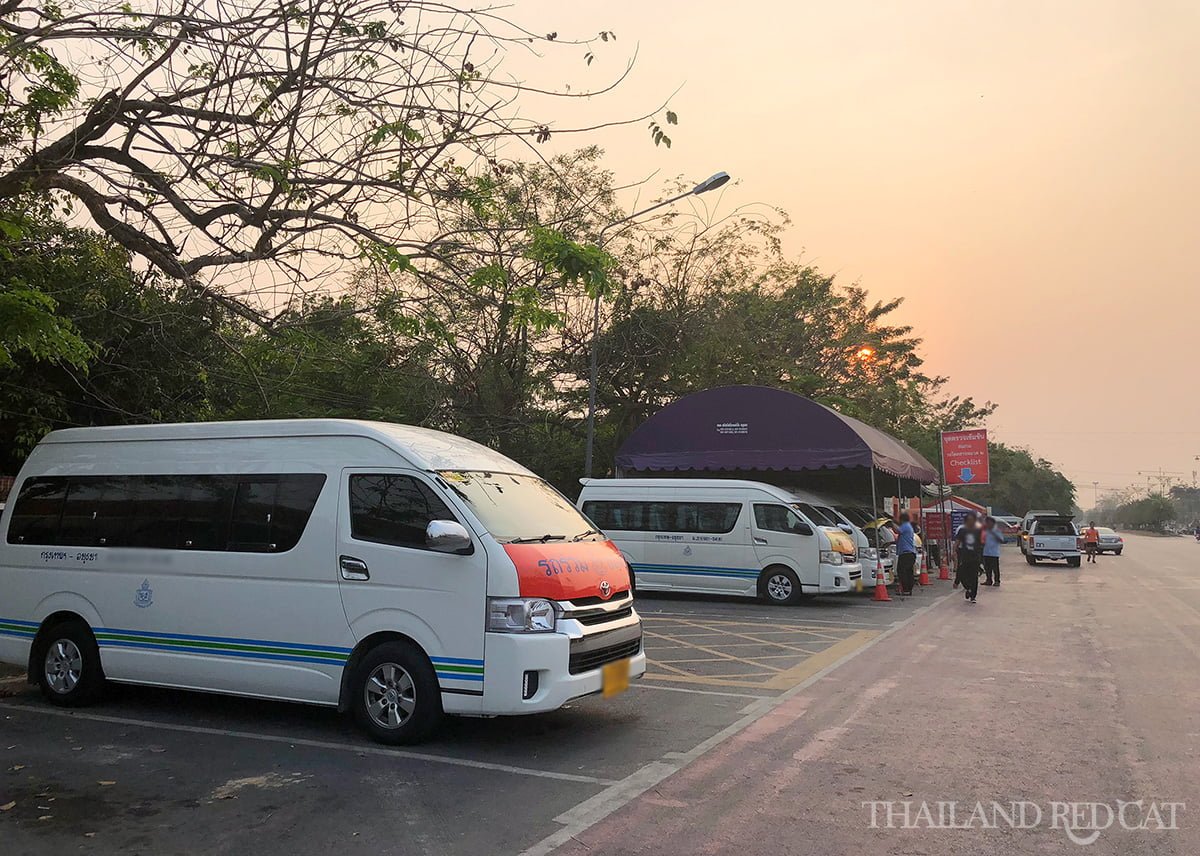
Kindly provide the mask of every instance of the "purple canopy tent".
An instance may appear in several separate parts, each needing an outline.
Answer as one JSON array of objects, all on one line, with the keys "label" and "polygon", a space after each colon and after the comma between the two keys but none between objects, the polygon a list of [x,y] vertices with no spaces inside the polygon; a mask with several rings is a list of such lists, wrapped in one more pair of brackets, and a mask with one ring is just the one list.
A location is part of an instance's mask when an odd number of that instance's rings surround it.
[{"label": "purple canopy tent", "polygon": [[875,468],[898,478],[927,484],[938,480],[937,469],[913,449],[890,435],[811,400],[785,390],[756,386],[727,386],[691,394],[671,404],[650,417],[629,436],[615,457],[618,476],[676,471],[745,471],[804,472],[846,468],[872,468],[872,482]]}]

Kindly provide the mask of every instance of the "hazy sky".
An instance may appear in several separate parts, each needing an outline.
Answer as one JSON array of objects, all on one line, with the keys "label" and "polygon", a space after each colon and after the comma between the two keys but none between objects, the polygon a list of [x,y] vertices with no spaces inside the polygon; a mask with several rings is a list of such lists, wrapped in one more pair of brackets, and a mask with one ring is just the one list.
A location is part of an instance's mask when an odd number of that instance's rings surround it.
[{"label": "hazy sky", "polygon": [[654,170],[700,178],[724,168],[738,180],[719,203],[724,208],[757,201],[785,207],[793,218],[787,249],[882,298],[907,296],[899,317],[921,331],[929,370],[952,376],[951,390],[1001,404],[990,426],[998,440],[1027,446],[1061,466],[1080,488],[1080,505],[1091,506],[1094,480],[1103,488],[1147,482],[1137,471],[1162,468],[1192,474],[1200,441],[1200,1],[1168,0],[956,0],[749,2],[658,0],[571,3],[518,0],[514,13],[535,29],[571,35],[613,30],[619,42],[602,46],[592,67],[563,67],[560,74],[576,89],[614,73],[636,45],[639,55],[634,74],[618,93],[586,104],[592,115],[616,117],[650,106],[684,84],[670,104],[681,115],[671,151],[653,148],[641,126],[600,135],[619,178],[634,180]]}]

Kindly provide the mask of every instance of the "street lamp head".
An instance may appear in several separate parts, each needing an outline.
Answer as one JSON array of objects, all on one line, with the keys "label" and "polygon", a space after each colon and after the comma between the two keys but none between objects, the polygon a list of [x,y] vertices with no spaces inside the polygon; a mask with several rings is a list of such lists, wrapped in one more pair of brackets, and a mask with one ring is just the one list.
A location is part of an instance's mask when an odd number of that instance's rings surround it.
[{"label": "street lamp head", "polygon": [[722,171],[711,176],[694,187],[692,194],[697,195],[704,193],[722,186],[730,181],[730,177],[727,172]]}]

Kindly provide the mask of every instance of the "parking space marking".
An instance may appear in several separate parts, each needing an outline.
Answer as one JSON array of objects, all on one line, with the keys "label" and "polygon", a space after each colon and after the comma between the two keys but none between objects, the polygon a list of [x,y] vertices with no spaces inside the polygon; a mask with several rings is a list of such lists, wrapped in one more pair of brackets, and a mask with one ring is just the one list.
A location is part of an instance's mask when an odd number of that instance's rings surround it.
[{"label": "parking space marking", "polygon": [[665,686],[638,681],[630,686],[639,689],[649,689],[700,695],[740,698],[754,700],[772,698],[772,696],[768,695],[722,691],[704,690],[689,688]]},{"label": "parking space marking", "polygon": [[347,743],[245,731],[178,724],[64,710],[53,708],[0,702],[0,709],[26,713],[36,716],[52,716],[178,732],[241,739],[371,755],[501,772],[526,776],[595,785],[610,786],[616,783],[610,779],[429,754],[385,747],[370,743]]}]

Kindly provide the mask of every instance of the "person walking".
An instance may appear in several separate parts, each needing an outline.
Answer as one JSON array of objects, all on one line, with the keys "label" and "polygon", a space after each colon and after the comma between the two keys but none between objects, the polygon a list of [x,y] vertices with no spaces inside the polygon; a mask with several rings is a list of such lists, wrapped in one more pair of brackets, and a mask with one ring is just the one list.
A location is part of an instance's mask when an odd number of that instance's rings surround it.
[{"label": "person walking", "polygon": [[986,576],[985,580],[981,585],[998,587],[1000,583],[1000,548],[1007,540],[1000,530],[995,519],[990,516],[984,518],[983,533],[983,566]]},{"label": "person walking", "polygon": [[968,512],[963,523],[955,533],[955,543],[958,560],[955,587],[961,584],[964,589],[964,598],[972,604],[976,602],[982,553],[982,535],[977,516],[974,512]]},{"label": "person walking", "polygon": [[897,571],[900,584],[900,590],[903,595],[911,595],[914,584],[914,572],[917,556],[917,552],[915,544],[915,531],[908,512],[902,512],[899,517],[900,523],[898,528],[897,547]]},{"label": "person walking", "polygon": [[1099,533],[1095,526],[1094,521],[1090,521],[1088,527],[1084,533],[1084,544],[1088,563],[1095,563],[1098,549]]}]

